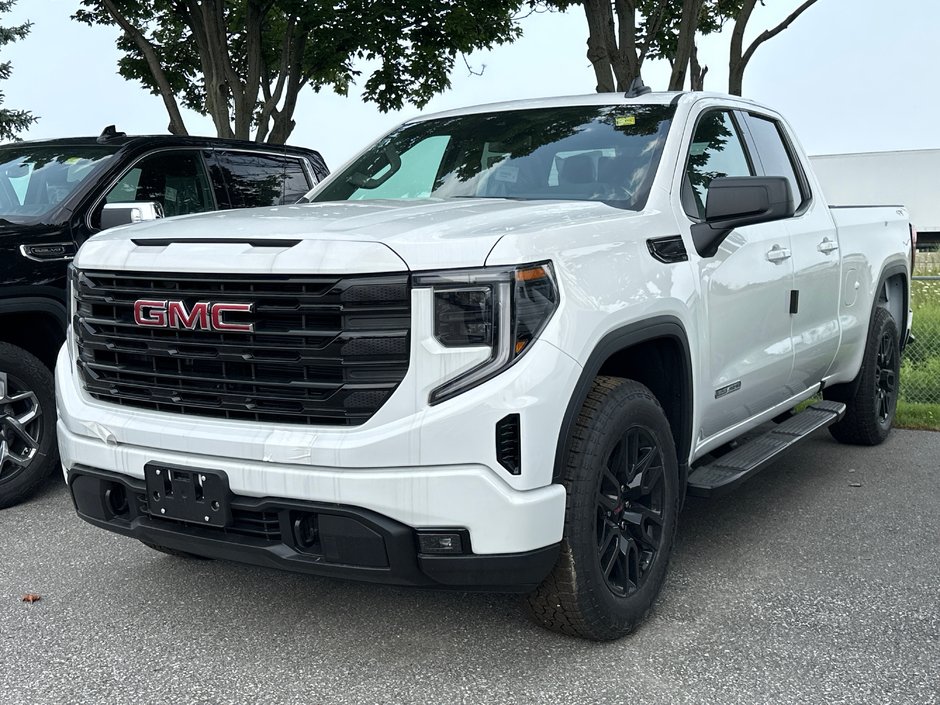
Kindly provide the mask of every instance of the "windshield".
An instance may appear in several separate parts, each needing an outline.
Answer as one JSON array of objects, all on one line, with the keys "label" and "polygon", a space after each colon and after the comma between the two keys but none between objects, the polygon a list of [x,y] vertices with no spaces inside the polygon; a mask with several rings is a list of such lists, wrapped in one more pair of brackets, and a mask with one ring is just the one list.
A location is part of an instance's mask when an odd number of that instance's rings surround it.
[{"label": "windshield", "polygon": [[30,222],[39,221],[69,196],[97,165],[107,161],[115,151],[115,147],[83,146],[79,145],[47,146],[11,145],[0,149],[0,218],[16,222]]},{"label": "windshield", "polygon": [[382,139],[327,185],[310,195],[313,201],[381,199],[470,198],[552,199],[598,201],[637,211],[645,205],[675,108],[663,105],[626,105],[622,106],[583,106],[522,110],[458,116],[405,125]]}]

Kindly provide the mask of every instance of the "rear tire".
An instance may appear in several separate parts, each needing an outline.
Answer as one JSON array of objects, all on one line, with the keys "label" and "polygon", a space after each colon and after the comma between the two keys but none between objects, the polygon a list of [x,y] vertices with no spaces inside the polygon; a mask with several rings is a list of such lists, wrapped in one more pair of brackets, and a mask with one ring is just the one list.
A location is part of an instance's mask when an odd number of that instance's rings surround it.
[{"label": "rear tire", "polygon": [[53,377],[49,369],[37,358],[25,350],[6,343],[0,343],[0,509],[19,503],[34,493],[59,465],[59,458],[55,431],[56,419]]},{"label": "rear tire", "polygon": [[[878,307],[875,311],[859,375],[853,383],[834,387],[823,391],[824,399],[846,403],[847,409],[843,419],[829,427],[830,434],[841,443],[859,445],[877,445],[884,441],[890,433],[896,410],[899,387],[900,359],[899,339],[897,326],[887,308]],[[852,386],[856,387],[854,394],[848,393]]]},{"label": "rear tire", "polygon": [[671,428],[657,400],[645,386],[634,381],[606,376],[597,378],[576,423],[562,481],[568,494],[560,557],[552,572],[528,598],[529,613],[536,622],[551,630],[591,640],[612,640],[630,633],[646,616],[663,583],[675,536],[679,498],[677,458]]}]

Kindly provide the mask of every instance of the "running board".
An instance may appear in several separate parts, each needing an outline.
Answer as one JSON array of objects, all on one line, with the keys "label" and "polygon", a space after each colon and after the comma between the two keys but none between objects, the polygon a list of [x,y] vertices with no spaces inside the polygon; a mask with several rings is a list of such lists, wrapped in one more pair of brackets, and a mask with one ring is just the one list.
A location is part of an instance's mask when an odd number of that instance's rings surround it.
[{"label": "running board", "polygon": [[846,409],[845,404],[831,401],[819,401],[764,434],[749,441],[729,452],[708,465],[693,469],[688,478],[687,494],[703,497],[717,496],[731,490],[766,467],[783,453],[819,429],[829,426],[842,418]]}]

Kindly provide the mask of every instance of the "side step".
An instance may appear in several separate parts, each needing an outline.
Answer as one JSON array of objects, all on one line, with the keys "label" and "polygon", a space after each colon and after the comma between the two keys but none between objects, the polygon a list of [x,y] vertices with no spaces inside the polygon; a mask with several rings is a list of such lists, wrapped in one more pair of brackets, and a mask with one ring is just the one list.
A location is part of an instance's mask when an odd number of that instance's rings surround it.
[{"label": "side step", "polygon": [[764,434],[745,443],[707,465],[693,469],[688,478],[687,492],[691,495],[705,497],[716,496],[729,491],[764,468],[786,451],[817,430],[829,426],[842,418],[846,409],[845,404],[831,401],[819,401]]}]

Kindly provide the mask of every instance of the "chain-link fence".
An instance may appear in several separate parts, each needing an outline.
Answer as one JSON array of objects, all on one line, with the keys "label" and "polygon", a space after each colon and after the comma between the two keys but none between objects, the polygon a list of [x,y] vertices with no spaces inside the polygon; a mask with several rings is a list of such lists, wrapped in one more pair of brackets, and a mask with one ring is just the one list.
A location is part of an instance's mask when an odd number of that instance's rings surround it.
[{"label": "chain-link fence", "polygon": [[927,423],[932,419],[935,424],[940,425],[940,408],[931,409],[929,405],[940,407],[940,246],[935,245],[917,252],[912,288],[913,328],[914,341],[906,348],[902,366],[900,401],[906,405],[926,405],[919,410]]}]

